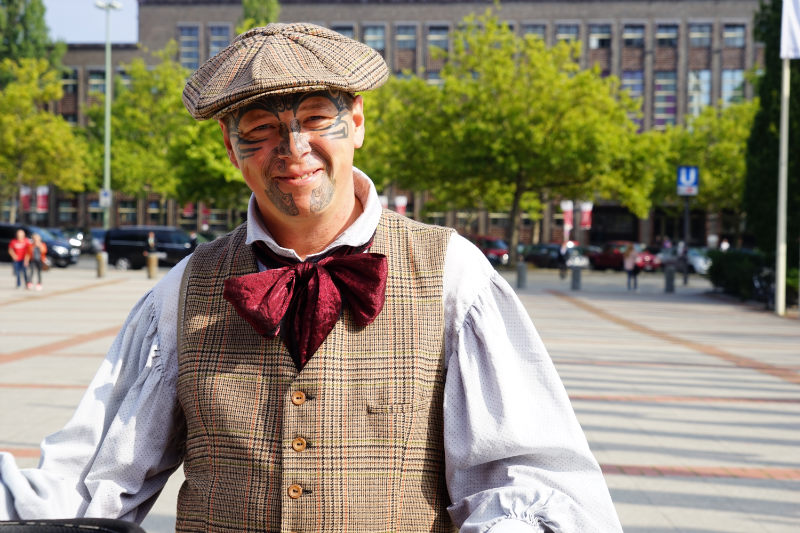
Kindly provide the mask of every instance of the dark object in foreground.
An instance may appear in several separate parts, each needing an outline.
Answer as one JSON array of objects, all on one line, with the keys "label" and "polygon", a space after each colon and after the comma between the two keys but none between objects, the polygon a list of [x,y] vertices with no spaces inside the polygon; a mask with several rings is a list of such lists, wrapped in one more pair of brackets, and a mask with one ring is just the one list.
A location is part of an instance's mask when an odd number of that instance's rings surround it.
[{"label": "dark object in foreground", "polygon": [[5,533],[74,533],[84,531],[98,533],[146,533],[143,529],[134,523],[120,520],[108,519],[84,518],[86,519],[42,520],[32,520],[6,521],[0,522],[0,532]]}]

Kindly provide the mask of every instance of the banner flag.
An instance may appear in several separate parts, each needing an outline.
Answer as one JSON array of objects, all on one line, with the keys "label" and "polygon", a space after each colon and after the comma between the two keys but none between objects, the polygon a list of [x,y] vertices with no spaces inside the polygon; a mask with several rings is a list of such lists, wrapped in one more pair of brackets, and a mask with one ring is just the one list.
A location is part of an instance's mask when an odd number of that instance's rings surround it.
[{"label": "banner flag", "polygon": [[581,211],[581,215],[580,224],[581,229],[586,230],[591,229],[592,223],[592,216],[593,202],[581,202],[580,207]]},{"label": "banner flag", "polygon": [[780,57],[783,59],[796,59],[800,58],[800,0],[783,0],[782,22],[781,29],[781,46]]},{"label": "banner flag", "polygon": [[570,200],[563,200],[560,204],[563,214],[564,230],[567,234],[573,227],[573,202]]},{"label": "banner flag", "polygon": [[49,186],[38,186],[36,189],[36,209],[38,213],[43,213],[48,211],[49,203]]},{"label": "banner flag", "polygon": [[30,211],[31,199],[31,188],[27,186],[20,186],[20,210],[24,212]]}]

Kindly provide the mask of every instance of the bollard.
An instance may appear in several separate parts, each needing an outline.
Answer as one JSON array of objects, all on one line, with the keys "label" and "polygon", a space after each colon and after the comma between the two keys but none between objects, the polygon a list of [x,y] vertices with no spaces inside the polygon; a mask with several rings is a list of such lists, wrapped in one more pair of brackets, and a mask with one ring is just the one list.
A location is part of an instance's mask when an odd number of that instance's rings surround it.
[{"label": "bollard", "polygon": [[673,293],[675,289],[674,288],[675,268],[673,264],[669,264],[664,266],[665,292],[668,293]]},{"label": "bollard", "polygon": [[517,260],[517,288],[523,289],[526,287],[527,265],[524,260]]},{"label": "bollard", "polygon": [[147,275],[148,279],[152,279],[156,277],[158,269],[158,258],[155,253],[151,253],[146,256],[147,268]]},{"label": "bollard", "polygon": [[571,289],[578,292],[581,288],[581,268],[573,266],[571,269],[572,273],[571,282]]},{"label": "bollard", "polygon": [[96,259],[97,263],[96,267],[97,277],[100,278],[104,277],[105,275],[108,262],[108,255],[106,251],[101,251],[96,254]]}]

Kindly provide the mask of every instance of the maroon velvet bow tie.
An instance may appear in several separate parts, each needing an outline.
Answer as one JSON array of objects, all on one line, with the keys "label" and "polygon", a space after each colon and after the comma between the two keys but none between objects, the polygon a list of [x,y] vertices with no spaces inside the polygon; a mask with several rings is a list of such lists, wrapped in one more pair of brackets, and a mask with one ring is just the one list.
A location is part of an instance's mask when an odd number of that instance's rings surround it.
[{"label": "maroon velvet bow tie", "polygon": [[223,297],[233,305],[238,314],[263,336],[273,338],[280,333],[298,369],[300,371],[332,330],[342,311],[342,300],[346,301],[356,324],[362,327],[371,323],[380,312],[384,304],[386,281],[388,269],[386,256],[375,253],[362,253],[369,245],[356,249],[342,246],[316,262],[309,261],[292,263],[274,254],[264,246],[254,246],[253,251],[267,267],[277,266],[265,271],[225,280]]}]

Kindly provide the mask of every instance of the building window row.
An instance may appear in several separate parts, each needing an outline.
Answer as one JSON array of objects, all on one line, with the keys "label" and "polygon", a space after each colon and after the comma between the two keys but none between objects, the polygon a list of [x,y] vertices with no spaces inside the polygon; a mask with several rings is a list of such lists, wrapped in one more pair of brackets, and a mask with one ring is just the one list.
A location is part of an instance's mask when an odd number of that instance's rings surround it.
[{"label": "building window row", "polygon": [[197,24],[183,24],[178,26],[178,62],[184,67],[191,70],[196,70],[202,61],[218,53],[230,44],[232,30],[230,24],[208,24],[205,39],[206,45],[205,54],[202,53],[201,40],[201,26]]}]

